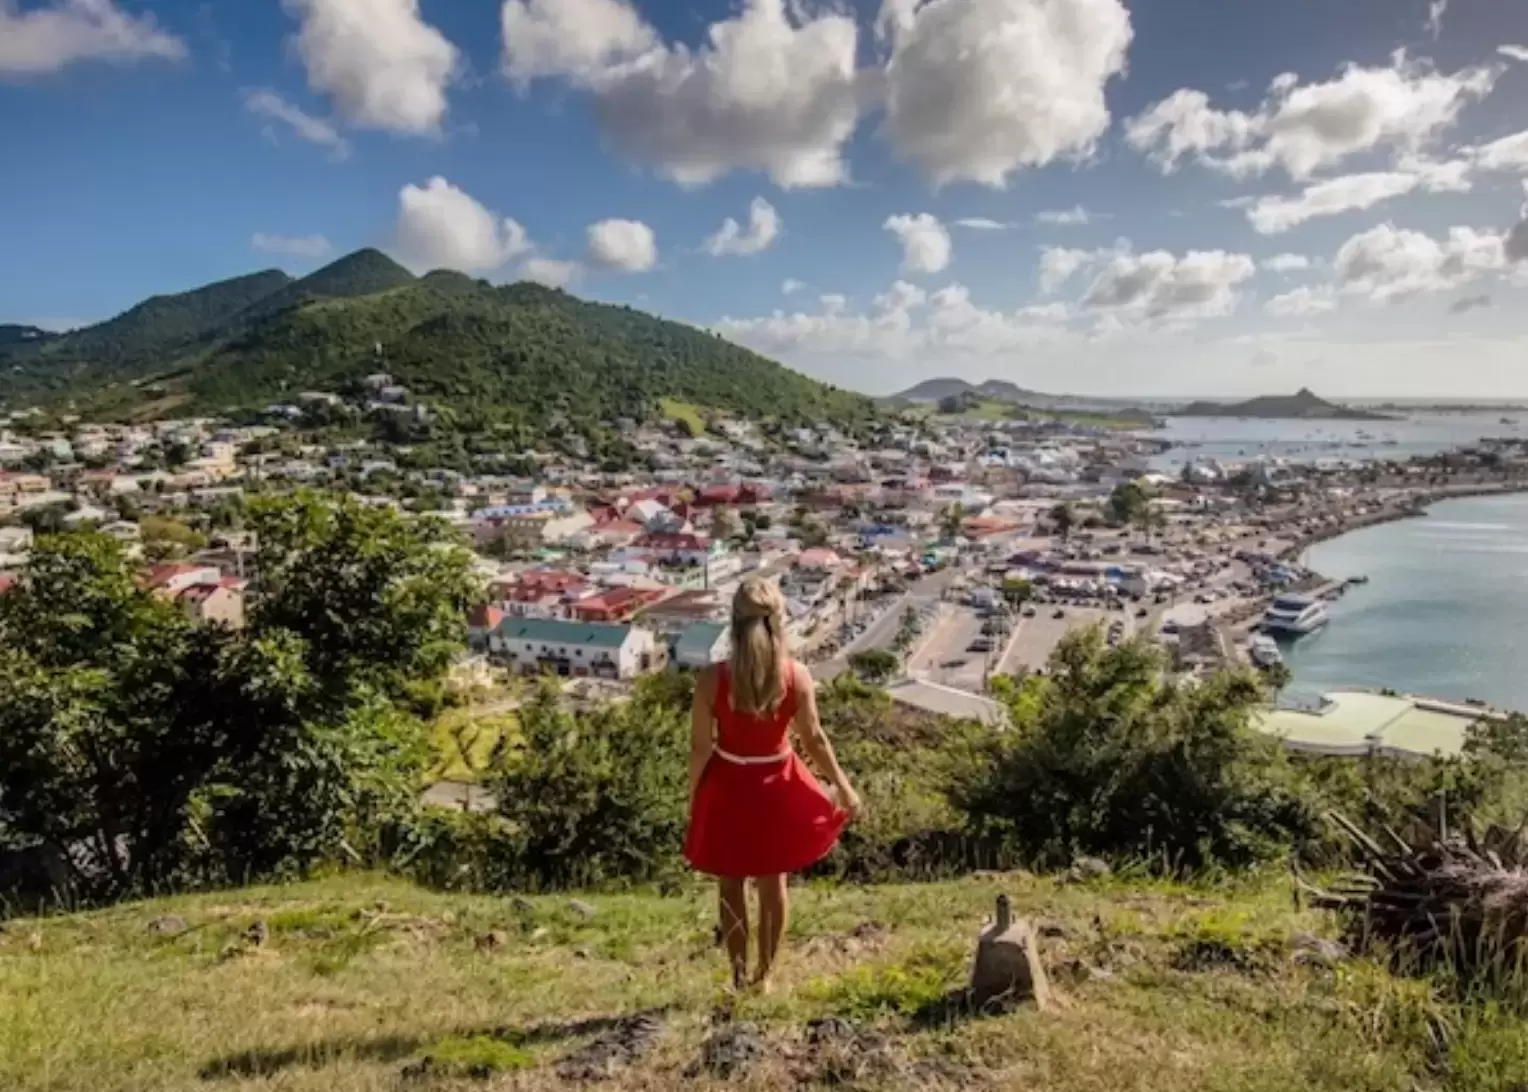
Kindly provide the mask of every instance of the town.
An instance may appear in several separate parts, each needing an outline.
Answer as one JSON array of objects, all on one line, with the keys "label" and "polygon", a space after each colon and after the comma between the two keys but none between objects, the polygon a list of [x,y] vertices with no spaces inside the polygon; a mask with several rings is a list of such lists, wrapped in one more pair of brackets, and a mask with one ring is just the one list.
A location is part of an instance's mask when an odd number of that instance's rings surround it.
[{"label": "town", "polygon": [[1406,514],[1431,497],[1514,486],[1528,466],[1523,447],[1509,439],[1442,456],[1385,462],[1326,459],[1298,465],[1262,458],[1231,466],[1192,456],[1172,473],[1154,469],[1165,445],[1150,432],[1049,419],[984,419],[921,408],[888,415],[868,444],[832,427],[781,429],[678,405],[658,424],[616,423],[637,459],[619,472],[569,450],[478,454],[481,471],[421,465],[420,447],[326,434],[317,427],[339,416],[384,423],[429,415],[390,375],[374,373],[354,402],[316,390],[267,408],[256,424],[197,418],[117,425],[12,413],[0,435],[0,590],[8,587],[38,533],[88,526],[120,541],[143,563],[142,581],[198,619],[238,627],[259,579],[240,511],[248,496],[311,487],[447,520],[474,549],[485,595],[467,622],[474,662],[511,674],[563,676],[573,686],[615,695],[636,676],[725,660],[729,595],[747,574],[777,578],[789,605],[792,645],[822,679],[852,669],[884,685],[897,700],[939,714],[993,720],[1001,706],[988,697],[995,678],[1040,671],[1066,632],[1101,625],[1111,644],[1139,632],[1167,640],[1180,670],[1199,673],[1247,657],[1265,668],[1268,652],[1255,635],[1275,593],[1339,591],[1295,562],[1305,543],[1359,525]]}]

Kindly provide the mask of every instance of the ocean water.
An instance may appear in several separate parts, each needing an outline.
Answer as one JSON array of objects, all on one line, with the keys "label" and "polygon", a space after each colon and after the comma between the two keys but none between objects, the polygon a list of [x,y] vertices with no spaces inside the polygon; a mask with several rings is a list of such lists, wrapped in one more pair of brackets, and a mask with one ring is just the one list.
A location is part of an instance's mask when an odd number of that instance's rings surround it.
[{"label": "ocean water", "polygon": [[1369,584],[1352,588],[1331,606],[1331,623],[1323,630],[1285,647],[1286,660],[1295,677],[1288,696],[1313,699],[1326,690],[1352,686],[1383,687],[1454,700],[1479,699],[1498,706],[1528,712],[1528,494],[1452,500],[1433,505],[1427,516],[1370,527],[1310,548],[1302,560],[1332,579],[1368,575]]},{"label": "ocean water", "polygon": [[1200,457],[1235,462],[1263,455],[1305,462],[1331,458],[1348,459],[1403,458],[1436,453],[1469,444],[1487,436],[1528,436],[1528,414],[1520,415],[1509,410],[1496,413],[1415,413],[1398,419],[1382,421],[1309,421],[1176,417],[1166,418],[1166,427],[1149,433],[1176,446],[1152,459],[1153,470],[1175,473],[1191,458]]}]

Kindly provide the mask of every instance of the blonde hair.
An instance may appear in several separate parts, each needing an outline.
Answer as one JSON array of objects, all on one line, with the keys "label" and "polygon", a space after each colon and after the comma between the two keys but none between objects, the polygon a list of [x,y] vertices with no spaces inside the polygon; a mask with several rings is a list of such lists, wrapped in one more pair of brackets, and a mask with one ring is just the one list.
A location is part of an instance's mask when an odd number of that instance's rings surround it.
[{"label": "blonde hair", "polygon": [[730,703],[733,709],[744,714],[757,715],[776,709],[784,698],[787,653],[785,601],[777,586],[766,579],[755,576],[743,581],[733,599],[731,626],[731,688]]}]

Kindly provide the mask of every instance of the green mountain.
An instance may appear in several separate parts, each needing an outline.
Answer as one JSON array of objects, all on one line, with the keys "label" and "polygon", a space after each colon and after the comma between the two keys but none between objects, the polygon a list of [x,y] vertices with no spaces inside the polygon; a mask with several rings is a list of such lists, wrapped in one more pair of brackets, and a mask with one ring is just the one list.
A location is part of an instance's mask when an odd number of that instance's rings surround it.
[{"label": "green mountain", "polygon": [[273,272],[148,301],[114,320],[64,336],[36,350],[0,351],[0,399],[7,409],[32,404],[63,406],[97,417],[134,417],[255,411],[311,390],[363,396],[363,377],[387,371],[444,427],[464,433],[499,430],[520,440],[562,431],[587,434],[605,429],[618,417],[653,420],[663,398],[756,418],[851,421],[874,415],[871,400],[819,383],[708,332],[618,306],[593,303],[530,282],[498,287],[444,270],[416,278],[376,250],[360,250],[298,281]]},{"label": "green mountain", "polygon": [[1315,419],[1382,420],[1392,419],[1385,415],[1344,406],[1321,399],[1306,387],[1291,396],[1262,396],[1241,402],[1227,403],[1196,401],[1176,412],[1181,416],[1241,417],[1271,419]]}]

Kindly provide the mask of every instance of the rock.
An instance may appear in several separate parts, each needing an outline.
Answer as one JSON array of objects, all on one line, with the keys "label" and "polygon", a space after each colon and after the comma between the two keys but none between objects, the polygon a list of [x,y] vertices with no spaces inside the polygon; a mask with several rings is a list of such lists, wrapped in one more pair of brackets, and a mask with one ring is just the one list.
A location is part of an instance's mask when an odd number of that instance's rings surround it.
[{"label": "rock", "polygon": [[1013,920],[1010,901],[1005,894],[997,897],[995,922],[979,937],[973,968],[970,992],[972,1005],[978,1010],[999,999],[1014,1001],[1034,1001],[1041,1010],[1049,1009],[1051,1002],[1050,988],[1040,957],[1037,938],[1032,924],[1024,919]]},{"label": "rock", "polygon": [[189,930],[189,926],[184,918],[173,915],[164,915],[155,918],[148,924],[148,931],[152,934],[169,937],[175,937],[185,933]]},{"label": "rock", "polygon": [[1346,946],[1341,942],[1306,932],[1300,932],[1291,939],[1295,962],[1321,966],[1331,966],[1348,958],[1350,954]]},{"label": "rock", "polygon": [[246,931],[244,935],[245,941],[256,948],[263,947],[269,938],[269,928],[265,920],[255,920]]},{"label": "rock", "polygon": [[492,951],[499,950],[507,946],[509,939],[508,934],[501,930],[491,930],[475,938],[476,948],[480,951]]},{"label": "rock", "polygon": [[576,914],[584,918],[591,918],[595,916],[597,912],[595,907],[592,904],[577,898],[568,900],[568,907]]},{"label": "rock", "polygon": [[1073,882],[1085,882],[1104,878],[1112,874],[1112,868],[1108,863],[1100,858],[1089,856],[1080,856],[1074,859],[1073,863],[1068,871],[1067,878]]}]

